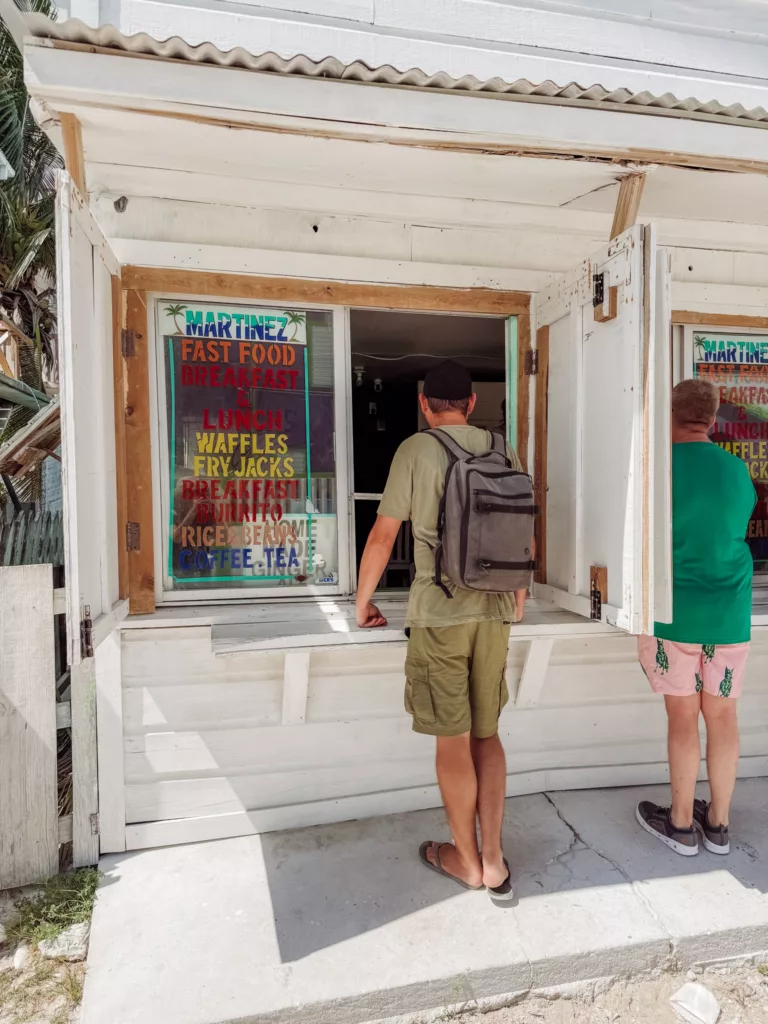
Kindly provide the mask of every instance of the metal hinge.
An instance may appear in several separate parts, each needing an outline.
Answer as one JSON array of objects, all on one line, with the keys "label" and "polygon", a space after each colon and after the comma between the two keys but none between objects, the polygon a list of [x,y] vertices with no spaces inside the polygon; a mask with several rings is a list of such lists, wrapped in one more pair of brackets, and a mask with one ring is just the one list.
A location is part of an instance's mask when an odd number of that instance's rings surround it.
[{"label": "metal hinge", "polygon": [[140,524],[136,522],[128,522],[126,525],[126,551],[139,551],[141,547],[140,540]]},{"label": "metal hinge", "polygon": [[136,353],[136,344],[137,336],[136,331],[129,329],[122,329],[121,334],[121,339],[122,357],[127,358],[134,357]]},{"label": "metal hinge", "polygon": [[91,835],[100,835],[100,818],[99,813],[93,813],[90,815]]},{"label": "metal hinge", "polygon": [[526,376],[538,375],[539,357],[538,350],[530,349],[525,352],[524,371]]},{"label": "metal hinge", "polygon": [[94,657],[93,640],[93,626],[91,616],[90,606],[85,606],[84,613],[84,617],[81,621],[80,626],[81,650],[81,655],[82,659]]},{"label": "metal hinge", "polygon": [[607,568],[602,566],[590,566],[590,596],[591,618],[597,621],[602,620],[602,611],[603,605],[607,603],[608,591],[608,585]]},{"label": "metal hinge", "polygon": [[601,273],[597,273],[593,275],[593,298],[592,296],[593,307],[597,308],[603,304],[605,300],[605,272]]}]

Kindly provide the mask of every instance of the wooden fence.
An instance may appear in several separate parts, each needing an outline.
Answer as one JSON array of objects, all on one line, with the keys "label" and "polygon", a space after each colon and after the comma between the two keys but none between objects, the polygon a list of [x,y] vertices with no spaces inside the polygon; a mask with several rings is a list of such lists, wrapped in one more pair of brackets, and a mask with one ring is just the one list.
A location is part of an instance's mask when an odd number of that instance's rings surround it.
[{"label": "wooden fence", "polygon": [[20,512],[11,520],[6,522],[0,521],[0,566],[32,565],[46,563],[56,567],[62,566],[64,558],[62,513],[50,513],[36,514],[32,512]]},{"label": "wooden fence", "polygon": [[58,873],[60,832],[71,827],[71,819],[60,823],[57,790],[57,728],[65,726],[70,707],[57,707],[54,642],[54,601],[53,570],[50,564],[0,567],[0,823],[0,890],[44,879]]}]

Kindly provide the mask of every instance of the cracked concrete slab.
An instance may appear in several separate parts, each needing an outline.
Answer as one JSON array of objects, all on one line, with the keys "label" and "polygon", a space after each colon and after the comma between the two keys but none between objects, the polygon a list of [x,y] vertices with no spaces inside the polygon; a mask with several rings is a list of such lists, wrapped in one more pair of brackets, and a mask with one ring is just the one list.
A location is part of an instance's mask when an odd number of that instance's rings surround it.
[{"label": "cracked concrete slab", "polygon": [[[671,939],[675,953],[683,968],[692,963],[741,955],[745,945],[756,951],[768,949],[768,835],[764,826],[768,809],[768,787],[763,779],[739,781],[734,799],[732,825],[732,853],[725,858],[710,854],[701,847],[697,858],[682,858],[632,825],[638,800],[647,798],[660,803],[670,800],[667,786],[605,791],[597,802],[589,792],[554,793],[550,798],[560,813],[591,849],[616,866]],[[707,798],[707,787],[703,784],[698,795]]]},{"label": "cracked concrete slab", "polygon": [[[632,818],[637,792],[616,790],[519,797],[506,802],[505,850],[512,865],[518,900],[509,906],[495,906],[483,892],[468,892],[420,866],[416,852],[422,840],[449,838],[441,811],[430,811],[104,858],[105,875],[94,918],[81,1024],[256,1024],[262,1022],[355,1024],[453,1005],[509,997],[528,990],[666,966],[674,951],[686,961],[768,950],[768,904],[761,888],[748,880],[767,877],[768,841],[755,823],[743,831],[745,847],[727,864],[678,859],[642,832]],[[750,795],[742,789],[745,809]]]}]

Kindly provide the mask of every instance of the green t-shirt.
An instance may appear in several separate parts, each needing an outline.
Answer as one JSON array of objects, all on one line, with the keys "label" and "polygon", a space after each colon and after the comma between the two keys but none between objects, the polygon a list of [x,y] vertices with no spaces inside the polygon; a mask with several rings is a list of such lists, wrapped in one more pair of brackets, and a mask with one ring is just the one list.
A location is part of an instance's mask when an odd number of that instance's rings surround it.
[{"label": "green t-shirt", "polygon": [[750,641],[751,628],[753,560],[746,539],[749,521],[756,502],[756,493],[746,464],[714,443],[691,442],[674,444],[672,449],[673,623],[655,623],[655,636],[682,643],[705,644],[735,644]]},{"label": "green t-shirt", "polygon": [[[439,587],[434,584],[435,556],[438,512],[449,462],[448,455],[436,439],[422,433],[408,438],[396,452],[378,511],[380,515],[412,523],[412,528],[416,574],[411,588],[406,625],[413,627],[438,627],[470,622],[489,620],[516,621],[514,594],[489,594],[457,587],[443,578],[454,598],[448,599]],[[468,425],[441,427],[466,450],[474,454],[481,454],[491,448],[491,437],[487,431]],[[514,451],[507,449],[514,468],[521,472],[522,467]]]}]

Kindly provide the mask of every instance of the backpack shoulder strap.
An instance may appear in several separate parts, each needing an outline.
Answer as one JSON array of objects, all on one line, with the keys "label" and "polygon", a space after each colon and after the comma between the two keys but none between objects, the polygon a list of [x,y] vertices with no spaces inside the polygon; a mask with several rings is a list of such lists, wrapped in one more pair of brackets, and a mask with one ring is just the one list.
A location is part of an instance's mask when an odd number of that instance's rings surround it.
[{"label": "backpack shoulder strap", "polygon": [[493,431],[489,431],[491,442],[490,451],[501,456],[509,467],[513,465],[509,457],[508,453],[506,440],[501,433]]},{"label": "backpack shoulder strap", "polygon": [[464,461],[469,458],[473,457],[471,453],[458,444],[450,435],[438,428],[423,431],[424,433],[435,438],[447,453],[452,464],[458,461]]},{"label": "backpack shoulder strap", "polygon": [[506,442],[501,433],[492,431],[490,432],[491,441],[490,450],[505,457],[507,456],[506,446]]}]

